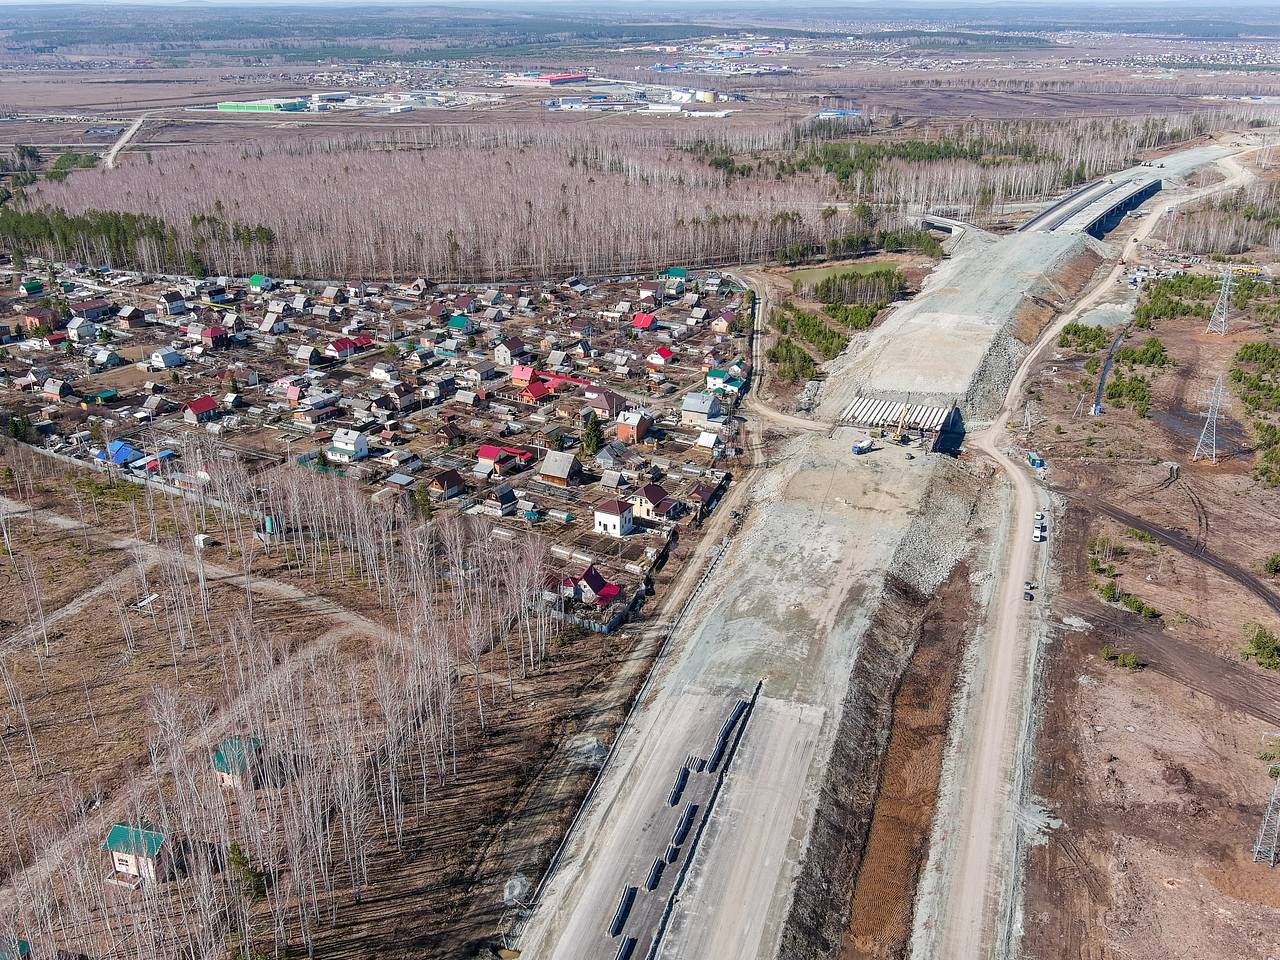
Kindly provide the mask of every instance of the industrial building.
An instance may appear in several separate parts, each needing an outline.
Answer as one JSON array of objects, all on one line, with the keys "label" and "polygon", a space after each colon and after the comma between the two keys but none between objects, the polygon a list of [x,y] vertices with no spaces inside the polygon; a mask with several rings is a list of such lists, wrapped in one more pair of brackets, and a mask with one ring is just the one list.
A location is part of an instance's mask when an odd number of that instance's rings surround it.
[{"label": "industrial building", "polygon": [[526,74],[510,74],[503,77],[503,81],[514,86],[537,87],[550,87],[586,83],[589,78],[586,73]]},{"label": "industrial building", "polygon": [[252,101],[225,101],[217,103],[217,110],[233,112],[291,112],[302,111],[307,108],[307,103],[304,99],[284,98],[272,98]]}]

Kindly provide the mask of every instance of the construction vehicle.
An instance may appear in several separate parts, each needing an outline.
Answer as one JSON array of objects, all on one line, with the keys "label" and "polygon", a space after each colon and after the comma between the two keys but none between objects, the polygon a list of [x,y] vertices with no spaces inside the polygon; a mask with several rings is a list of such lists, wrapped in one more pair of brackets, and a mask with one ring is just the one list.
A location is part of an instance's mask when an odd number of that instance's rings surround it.
[{"label": "construction vehicle", "polygon": [[902,409],[897,427],[891,438],[895,443],[904,444],[908,442],[908,438],[904,432],[905,420],[907,409],[905,403]]},{"label": "construction vehicle", "polygon": [[875,448],[871,439],[861,440],[854,443],[851,448],[851,452],[855,455],[861,455],[872,452]]}]

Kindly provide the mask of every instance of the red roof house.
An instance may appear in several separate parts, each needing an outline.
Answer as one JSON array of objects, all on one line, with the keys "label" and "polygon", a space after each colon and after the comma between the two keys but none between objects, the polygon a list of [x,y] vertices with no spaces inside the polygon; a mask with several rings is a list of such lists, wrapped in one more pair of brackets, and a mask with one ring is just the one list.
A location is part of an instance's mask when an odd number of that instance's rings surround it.
[{"label": "red roof house", "polygon": [[519,396],[522,401],[526,403],[534,403],[543,399],[551,394],[551,390],[540,380],[534,380],[526,385],[520,392]]},{"label": "red roof house", "polygon": [[669,347],[662,346],[652,352],[647,359],[649,364],[656,366],[664,366],[671,361],[673,354]]},{"label": "red roof house", "polygon": [[636,312],[631,325],[634,329],[644,331],[650,330],[654,325],[656,316],[652,313]]},{"label": "red roof house", "polygon": [[338,359],[346,359],[354,355],[357,349],[355,342],[350,337],[341,337],[329,343],[324,352],[328,356]]},{"label": "red roof house", "polygon": [[202,395],[184,405],[184,421],[191,423],[197,423],[207,421],[213,418],[216,413],[217,405],[212,396]]},{"label": "red roof house", "polygon": [[593,602],[599,606],[603,607],[607,606],[617,598],[621,592],[619,586],[607,580],[593,565],[589,565],[576,580],[584,602]]}]

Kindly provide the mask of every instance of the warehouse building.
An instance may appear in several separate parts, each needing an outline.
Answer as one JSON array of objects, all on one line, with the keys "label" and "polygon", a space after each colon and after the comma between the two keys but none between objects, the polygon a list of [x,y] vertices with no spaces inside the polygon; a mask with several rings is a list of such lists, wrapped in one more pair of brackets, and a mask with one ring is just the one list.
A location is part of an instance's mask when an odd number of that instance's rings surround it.
[{"label": "warehouse building", "polygon": [[250,101],[225,101],[217,103],[217,110],[232,112],[293,112],[305,110],[307,106],[306,100],[292,98],[274,98]]}]

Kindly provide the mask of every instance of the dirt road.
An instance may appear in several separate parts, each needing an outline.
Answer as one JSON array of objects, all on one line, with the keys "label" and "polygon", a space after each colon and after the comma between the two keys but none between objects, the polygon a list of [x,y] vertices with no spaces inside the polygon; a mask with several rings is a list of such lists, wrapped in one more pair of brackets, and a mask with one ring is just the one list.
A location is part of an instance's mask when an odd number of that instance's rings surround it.
[{"label": "dirt road", "polygon": [[1270,588],[1262,578],[1239,565],[1208,551],[1203,544],[1192,542],[1188,537],[1145,520],[1114,505],[1095,498],[1078,498],[1085,509],[1104,514],[1128,526],[1146,533],[1183,554],[1213,567],[1280,614],[1280,595]]},{"label": "dirt road", "polygon": [[763,273],[751,270],[742,270],[737,276],[746,282],[755,294],[756,299],[754,323],[751,341],[752,387],[743,398],[743,409],[776,426],[801,431],[826,432],[831,428],[831,424],[782,412],[765,402],[762,398],[768,375],[768,367],[764,354],[764,344],[768,316],[772,306],[769,295],[769,286],[766,277]]},{"label": "dirt road", "polygon": [[[958,759],[959,816],[948,830],[956,838],[938,916],[942,926],[936,956],[940,958],[988,958],[996,948],[1001,918],[1006,915],[1014,870],[1011,842],[1019,800],[1014,789],[1021,777],[1019,766],[1020,738],[1028,688],[1025,667],[1029,621],[1024,615],[1023,580],[1036,580],[1032,560],[1039,547],[1031,539],[1034,514],[1042,496],[1025,468],[1009,452],[1005,424],[1019,406],[1026,378],[1066,325],[1112,293],[1125,267],[1118,262],[1108,275],[1044,332],[1011,381],[1002,409],[990,427],[971,436],[969,443],[990,457],[1010,480],[1012,491],[1011,545],[1002,580],[994,597],[991,623],[981,655],[982,671],[971,720]],[[1218,161],[1232,173],[1226,180],[1166,201],[1150,213],[1138,229],[1130,246],[1149,237],[1162,216],[1177,206],[1241,185],[1252,176],[1230,157]]]},{"label": "dirt road", "polygon": [[143,113],[136,118],[113,144],[105,155],[104,162],[107,169],[114,169],[119,154],[138,132],[149,115],[148,113]]}]

